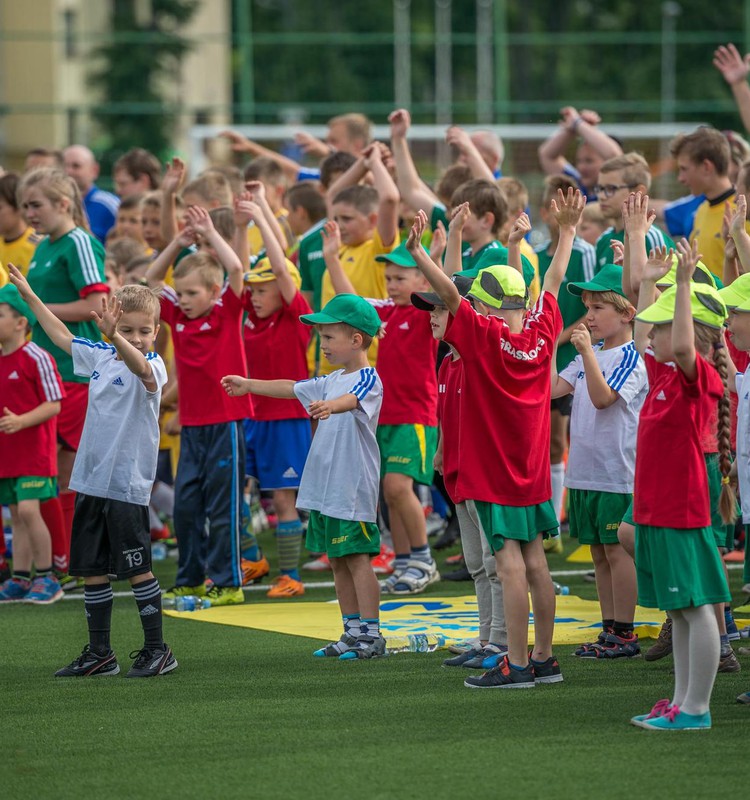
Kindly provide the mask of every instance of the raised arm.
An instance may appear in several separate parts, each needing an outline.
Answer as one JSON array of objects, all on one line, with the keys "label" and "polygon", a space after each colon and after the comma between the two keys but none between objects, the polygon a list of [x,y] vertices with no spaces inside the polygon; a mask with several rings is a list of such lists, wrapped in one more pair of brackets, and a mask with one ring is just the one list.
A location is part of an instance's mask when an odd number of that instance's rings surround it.
[{"label": "raised arm", "polygon": [[411,155],[407,139],[407,133],[411,123],[409,112],[405,109],[398,109],[389,115],[388,121],[391,127],[391,148],[396,166],[396,179],[402,198],[409,207],[416,210],[424,210],[429,216],[434,206],[440,204],[439,200],[432,190],[421,180]]},{"label": "raised arm", "polygon": [[471,213],[468,201],[456,206],[453,212],[449,225],[449,227],[444,262],[443,263],[443,272],[449,277],[462,269],[462,231],[465,223]]},{"label": "raised arm", "polygon": [[172,265],[182,249],[189,246],[195,242],[195,233],[191,226],[187,225],[183,230],[179,232],[159,254],[149,266],[145,275],[145,279],[149,287],[154,288],[158,288],[162,286],[170,266]]},{"label": "raised arm", "polygon": [[466,164],[470,169],[474,178],[487,180],[491,182],[495,182],[495,177],[492,171],[482,157],[478,149],[467,132],[458,126],[451,126],[446,133],[446,142],[450,145],[455,147],[463,157]]},{"label": "raised arm", "polygon": [[559,240],[553,258],[545,275],[542,291],[550,293],[556,298],[568,267],[577,225],[586,202],[585,198],[580,191],[569,188],[566,195],[559,188],[557,199],[552,199],[550,209],[557,222],[559,229]]},{"label": "raised arm", "polygon": [[564,107],[561,111],[561,122],[559,130],[543,143],[538,150],[539,161],[544,172],[548,174],[556,174],[564,172],[569,163],[564,155],[569,147],[579,136],[596,150],[602,158],[608,159],[622,154],[622,148],[612,139],[597,128],[600,118],[596,112],[589,110],[582,110],[580,114],[574,107]]},{"label": "raised arm", "polygon": [[215,252],[219,262],[226,272],[230,288],[237,297],[241,297],[244,289],[244,273],[242,264],[239,258],[228,242],[224,240],[215,228],[208,212],[203,208],[196,206],[190,206],[187,211],[187,219],[192,229],[197,233],[202,235]]},{"label": "raised arm", "polygon": [[383,154],[378,142],[373,142],[363,153],[366,167],[371,171],[374,181],[374,186],[378,193],[378,205],[377,228],[380,239],[385,247],[395,244],[398,233],[398,218],[400,197],[399,192],[383,161]]},{"label": "raised arm", "polygon": [[438,265],[434,263],[421,245],[421,238],[428,224],[427,215],[423,210],[419,210],[410,231],[406,246],[416,262],[417,266],[451,313],[455,314],[460,306],[461,298],[459,291],[451,279]]},{"label": "raised arm", "polygon": [[745,195],[739,195],[737,198],[736,209],[729,225],[729,232],[735,244],[736,252],[740,262],[742,273],[750,271],[750,236],[746,230],[747,203]]},{"label": "raised arm", "polygon": [[322,229],[323,249],[324,260],[335,294],[358,294],[344,271],[340,261],[339,254],[341,248],[340,231],[337,223],[330,219]]},{"label": "raised arm", "polygon": [[677,244],[678,262],[676,272],[676,283],[675,312],[672,327],[672,348],[676,364],[690,382],[695,380],[697,374],[696,363],[695,335],[690,300],[690,287],[691,279],[697,263],[700,258],[697,242],[693,241],[692,246],[683,238]]},{"label": "raised arm", "polygon": [[[637,312],[642,312],[656,301],[656,283],[666,275],[672,267],[674,250],[662,247],[652,251],[643,271],[638,297]],[[653,325],[640,322],[636,317],[634,331],[634,343],[637,350],[642,355],[648,347],[649,341],[649,334]]]},{"label": "raised arm", "polygon": [[250,262],[250,255],[247,229],[249,224],[252,220],[252,215],[249,213],[248,208],[245,204],[253,201],[253,197],[250,192],[244,191],[234,198],[234,212],[235,232],[233,237],[232,246],[244,268],[248,267]]},{"label": "raised arm", "polygon": [[360,183],[367,173],[367,169],[363,156],[359,156],[349,169],[338,177],[330,186],[326,194],[327,216],[333,218],[332,205],[335,198],[343,189]]},{"label": "raised arm", "polygon": [[508,264],[518,271],[523,275],[523,267],[520,248],[521,243],[526,235],[531,229],[531,225],[530,220],[527,214],[523,211],[515,221],[508,236]]},{"label": "raised arm", "polygon": [[280,166],[289,180],[296,181],[300,170],[300,165],[295,161],[286,157],[271,149],[267,148],[235,131],[229,129],[219,133],[219,136],[229,141],[233,152],[245,153],[253,157],[266,157],[275,162]]},{"label": "raised arm", "polygon": [[655,218],[655,213],[649,210],[649,197],[639,192],[630,194],[627,200],[623,202],[622,210],[627,248],[627,257],[623,262],[623,290],[631,303],[636,303],[639,293],[641,279],[648,257],[646,250],[646,235]]},{"label": "raised arm", "polygon": [[713,64],[720,72],[731,89],[735,99],[745,131],[750,132],[750,87],[747,81],[748,73],[750,73],[750,53],[742,57],[733,43],[720,47],[714,52]]},{"label": "raised arm", "polygon": [[74,336],[66,326],[32,290],[26,279],[17,267],[11,263],[7,263],[10,281],[17,287],[20,294],[36,317],[38,322],[42,327],[55,345],[66,352],[71,354],[71,344]]},{"label": "raised arm", "polygon": [[184,182],[186,171],[185,163],[179,157],[174,157],[167,165],[166,171],[162,181],[161,187],[163,194],[160,216],[160,232],[163,242],[171,242],[178,230],[175,199]]},{"label": "raised arm", "polygon": [[259,181],[249,181],[245,183],[245,189],[251,193],[253,201],[259,205],[270,230],[284,251],[294,243],[290,241],[287,241],[287,237],[268,203],[263,183]]}]

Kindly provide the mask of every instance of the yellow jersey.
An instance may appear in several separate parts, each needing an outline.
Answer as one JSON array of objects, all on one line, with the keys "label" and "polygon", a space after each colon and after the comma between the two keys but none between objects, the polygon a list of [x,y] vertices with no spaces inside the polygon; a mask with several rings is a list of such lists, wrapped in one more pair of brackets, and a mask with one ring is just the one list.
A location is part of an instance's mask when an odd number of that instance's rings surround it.
[{"label": "yellow jersey", "polygon": [[[702,255],[702,260],[715,276],[722,280],[725,244],[722,234],[722,228],[725,206],[728,202],[733,213],[736,205],[736,190],[732,188],[713,200],[705,200],[697,209],[689,242],[697,241],[699,251]],[[750,234],[750,222],[746,227]]]},{"label": "yellow jersey", "polygon": [[43,237],[35,232],[32,227],[28,227],[21,236],[13,240],[6,240],[0,237],[0,263],[2,267],[0,271],[0,286],[5,285],[8,281],[7,263],[13,263],[25,276],[38,244]]},{"label": "yellow jersey", "polygon": [[[249,250],[252,257],[262,252],[265,248],[260,231],[256,225],[251,222],[247,229]],[[275,215],[285,234],[289,239],[289,227],[287,222],[288,210],[282,207]]]}]

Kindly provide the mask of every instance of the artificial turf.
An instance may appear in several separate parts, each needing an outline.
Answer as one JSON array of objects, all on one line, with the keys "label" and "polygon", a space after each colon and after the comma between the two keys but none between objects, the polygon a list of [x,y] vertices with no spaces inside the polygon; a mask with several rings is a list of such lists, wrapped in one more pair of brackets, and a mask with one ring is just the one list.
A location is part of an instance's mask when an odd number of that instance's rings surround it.
[{"label": "artificial turf", "polygon": [[[165,617],[165,635],[179,662],[177,671],[154,680],[52,678],[53,671],[76,656],[87,639],[81,600],[67,600],[45,608],[17,604],[0,609],[3,770],[0,774],[0,797],[61,800],[91,796],[115,800],[139,797],[190,798],[327,798],[343,796],[373,800],[521,797],[628,797],[644,791],[661,798],[730,796],[745,789],[744,772],[731,755],[744,742],[750,722],[750,707],[735,704],[735,695],[750,688],[750,658],[742,657],[744,673],[718,676],[712,702],[713,731],[663,735],[632,728],[627,720],[670,693],[672,661],[583,662],[558,649],[566,681],[528,691],[473,690],[462,687],[467,670],[441,668],[444,653],[407,654],[371,661],[342,662],[311,658],[314,640]],[[125,673],[129,651],[140,648],[141,631],[132,597],[115,598],[112,643]],[[595,590],[578,575],[557,579],[581,597],[594,598]],[[429,588],[427,594],[467,594],[472,584],[443,582]],[[174,574],[173,560],[155,564],[162,585],[169,586]],[[333,589],[317,589],[290,603],[333,598]],[[549,556],[552,569],[571,569],[562,556]],[[730,572],[735,599],[740,600],[738,571]],[[247,602],[267,602],[263,593],[250,593]]]}]

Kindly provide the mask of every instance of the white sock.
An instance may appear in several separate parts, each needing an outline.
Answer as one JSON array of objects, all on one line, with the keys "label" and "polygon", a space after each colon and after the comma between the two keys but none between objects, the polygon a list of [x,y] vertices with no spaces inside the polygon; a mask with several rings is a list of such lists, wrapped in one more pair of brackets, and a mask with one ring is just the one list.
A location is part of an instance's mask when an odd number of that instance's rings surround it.
[{"label": "white sock", "polygon": [[562,515],[562,511],[564,487],[565,465],[562,461],[561,463],[551,464],[550,469],[552,492],[552,503],[559,523]]}]

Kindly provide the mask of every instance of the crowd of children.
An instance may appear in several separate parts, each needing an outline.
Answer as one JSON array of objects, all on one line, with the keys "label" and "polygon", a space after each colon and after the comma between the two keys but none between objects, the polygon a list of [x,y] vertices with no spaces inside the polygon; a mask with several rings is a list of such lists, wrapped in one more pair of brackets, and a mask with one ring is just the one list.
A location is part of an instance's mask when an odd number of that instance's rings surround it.
[{"label": "crowd of children", "polygon": [[[267,596],[280,599],[303,595],[302,541],[310,553],[309,569],[332,570],[343,626],[340,637],[314,653],[320,658],[370,658],[387,652],[378,614],[381,594],[413,595],[440,580],[421,497],[438,484],[460,536],[466,572],[475,585],[479,615],[478,638],[443,664],[485,671],[464,681],[469,688],[526,688],[564,680],[552,648],[556,600],[545,551],[559,550],[565,491],[570,535],[590,547],[602,619],[599,637],[574,651],[582,659],[634,658],[642,654],[634,627],[636,603],[665,611],[664,627],[647,660],[674,653],[675,691],[632,723],[653,730],[710,728],[709,700],[717,671],[739,671],[724,554],[740,544],[750,522],[750,409],[743,373],[750,361],[750,240],[746,217],[750,148],[740,136],[702,127],[671,142],[679,178],[693,196],[676,204],[651,200],[649,163],[603,131],[596,112],[565,107],[559,131],[538,149],[545,178],[539,210],[528,212],[529,193],[519,179],[501,175],[503,145],[493,133],[449,128],[445,138],[459,156],[432,189],[420,176],[409,147],[410,112],[391,113],[389,144],[371,141],[369,120],[357,113],[331,119],[328,143],[305,137],[305,149],[323,156],[318,168],[306,168],[229,130],[223,134],[235,152],[253,156],[244,166],[214,165],[187,182],[187,165],[175,157],[163,171],[153,155],[137,147],[116,161],[112,178],[118,197],[96,187],[99,168],[90,149],[74,144],[59,154],[37,148],[27,172],[0,176],[0,503],[8,506],[13,533],[12,570],[0,552],[0,603],[51,604],[70,591],[83,591],[90,642],[57,676],[115,675],[120,669],[109,642],[113,578],[130,580],[145,637],[128,677],[151,677],[178,666],[162,635],[162,601],[205,596],[214,606],[244,603],[243,586],[268,577],[272,564],[254,536],[247,495],[262,493],[273,513],[278,569]],[[176,582],[163,594],[151,568],[151,541],[171,537],[173,529],[179,555]],[[719,48],[715,63],[730,84],[746,83],[748,67],[734,48]],[[546,231],[531,248],[532,215]],[[750,115],[744,91],[736,90],[741,113]],[[534,642],[529,644],[529,603],[534,617]],[[578,142],[575,167],[564,156]]]}]

